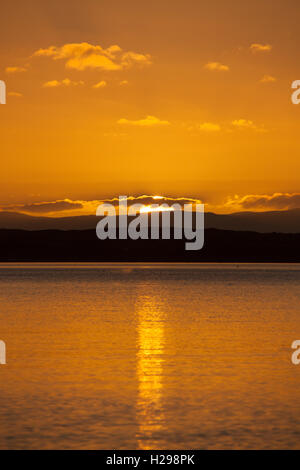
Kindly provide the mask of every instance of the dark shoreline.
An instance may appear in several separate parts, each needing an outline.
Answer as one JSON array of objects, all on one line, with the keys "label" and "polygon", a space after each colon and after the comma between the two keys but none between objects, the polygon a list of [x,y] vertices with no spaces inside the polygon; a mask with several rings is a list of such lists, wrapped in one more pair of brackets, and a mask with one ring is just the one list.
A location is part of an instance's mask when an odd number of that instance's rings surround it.
[{"label": "dark shoreline", "polygon": [[300,234],[264,233],[210,229],[205,230],[205,241],[204,248],[199,251],[185,251],[185,240],[111,240],[101,241],[97,238],[95,230],[81,230],[65,231],[55,230],[33,231],[0,229],[0,262],[188,262],[251,263],[300,263]]}]

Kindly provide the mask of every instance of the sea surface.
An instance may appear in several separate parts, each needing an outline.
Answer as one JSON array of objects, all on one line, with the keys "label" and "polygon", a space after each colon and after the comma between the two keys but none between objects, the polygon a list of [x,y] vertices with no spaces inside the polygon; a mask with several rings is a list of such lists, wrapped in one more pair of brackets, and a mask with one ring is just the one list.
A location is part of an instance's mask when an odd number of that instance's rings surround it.
[{"label": "sea surface", "polygon": [[300,449],[300,367],[292,364],[292,343],[300,338],[300,265],[251,265],[91,264],[0,264],[0,339],[6,343],[7,365],[0,365],[0,449]]}]

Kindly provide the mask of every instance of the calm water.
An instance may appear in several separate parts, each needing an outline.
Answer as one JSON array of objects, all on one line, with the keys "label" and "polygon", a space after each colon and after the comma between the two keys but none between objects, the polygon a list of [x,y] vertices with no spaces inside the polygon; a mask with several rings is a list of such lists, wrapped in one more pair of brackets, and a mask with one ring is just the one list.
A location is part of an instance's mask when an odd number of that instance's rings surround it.
[{"label": "calm water", "polygon": [[6,342],[8,365],[0,366],[1,394],[0,423],[0,449],[131,449],[300,448],[300,368],[291,364],[291,343],[300,337],[300,266],[234,265],[184,266],[118,265],[1,265],[0,272],[0,338]]}]

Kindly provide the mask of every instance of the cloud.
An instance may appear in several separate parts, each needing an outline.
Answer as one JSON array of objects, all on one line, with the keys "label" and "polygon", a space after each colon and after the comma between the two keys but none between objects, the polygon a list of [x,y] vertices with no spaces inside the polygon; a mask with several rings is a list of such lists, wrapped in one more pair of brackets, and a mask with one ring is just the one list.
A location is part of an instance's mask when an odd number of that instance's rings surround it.
[{"label": "cloud", "polygon": [[52,80],[54,81],[49,81],[43,84],[43,87],[46,88],[52,88],[61,86],[61,82],[60,82],[56,80]]},{"label": "cloud", "polygon": [[220,125],[214,123],[206,122],[204,123],[199,125],[199,129],[202,131],[209,132],[217,132],[221,130],[221,129]]},{"label": "cloud", "polygon": [[147,117],[143,119],[137,120],[119,119],[118,124],[125,125],[130,125],[135,126],[146,127],[165,126],[170,125],[170,122],[162,120],[154,116],[147,116]]},{"label": "cloud", "polygon": [[73,86],[84,85],[84,82],[82,81],[73,81],[67,78],[61,81],[55,80],[44,83],[43,86],[45,88],[54,88],[62,86],[67,86],[65,87]]},{"label": "cloud", "polygon": [[256,125],[253,121],[245,119],[240,119],[232,121],[231,125],[236,129],[243,130],[247,130],[247,129],[255,131],[260,133],[264,133],[268,132],[266,128],[264,126],[260,126]]},{"label": "cloud", "polygon": [[93,86],[93,88],[97,89],[106,87],[107,86],[107,82],[103,80]]},{"label": "cloud", "polygon": [[256,127],[253,121],[244,119],[240,119],[232,121],[232,125],[237,128],[246,128],[255,129]]},{"label": "cloud", "polygon": [[124,132],[107,132],[103,134],[104,137],[119,138],[127,137],[128,134]]},{"label": "cloud", "polygon": [[237,195],[233,198],[228,200],[226,204],[226,207],[232,210],[247,210],[258,211],[287,210],[291,209],[300,208],[300,193],[275,193],[272,195],[246,195],[241,197]]},{"label": "cloud", "polygon": [[126,80],[124,80],[120,82],[120,86],[123,86],[128,85],[129,82]]},{"label": "cloud", "polygon": [[200,130],[200,131],[210,133],[216,133],[222,131],[222,129],[227,132],[232,133],[234,129],[238,131],[243,130],[252,130],[258,132],[267,132],[267,130],[264,126],[260,126],[256,125],[253,121],[245,119],[237,119],[230,122],[225,122],[220,124],[211,122],[205,122],[191,125],[187,127],[188,131],[192,132],[196,135],[195,133]]},{"label": "cloud", "polygon": [[18,205],[6,207],[0,209],[10,210],[14,210],[23,213],[33,213],[44,214],[56,212],[66,211],[83,208],[82,204],[78,202],[74,202],[68,199],[64,199],[66,200],[61,200],[50,202],[33,203],[31,204]]},{"label": "cloud", "polygon": [[133,52],[129,51],[131,52],[127,52],[122,55],[122,66],[125,67],[130,67],[135,64],[142,65],[152,65],[151,56],[148,54],[145,55]]},{"label": "cloud", "polygon": [[77,81],[71,81],[71,80],[67,78],[67,79],[62,80],[61,83],[62,85],[67,86],[73,86],[84,85],[84,82],[82,80],[75,82]]},{"label": "cloud", "polygon": [[118,45],[113,45],[106,49],[103,48],[99,45],[93,45],[85,42],[83,43],[72,43],[66,44],[60,47],[52,46],[45,49],[40,49],[34,52],[33,57],[46,57],[51,58],[54,60],[64,60],[66,68],[82,71],[88,69],[97,69],[111,71],[121,70],[136,65],[144,66],[152,64],[151,56],[148,54],[142,54],[130,51],[124,53]]},{"label": "cloud", "polygon": [[10,67],[6,67],[5,72],[8,74],[20,73],[27,72],[27,68],[18,66],[12,66]]},{"label": "cloud", "polygon": [[250,49],[253,53],[260,52],[270,52],[272,49],[272,45],[268,44],[264,44],[254,43],[250,45]]},{"label": "cloud", "polygon": [[[46,216],[54,216],[58,217],[88,215],[96,215],[96,210],[100,204],[109,203],[116,207],[118,210],[119,202],[119,198],[116,197],[97,200],[77,200],[73,201],[69,199],[28,204],[11,205],[1,206],[0,210],[5,211],[14,211],[20,213],[31,214],[36,214]],[[166,203],[170,205],[177,203],[181,205],[196,203],[200,204],[203,202],[198,199],[194,199],[185,197],[173,197],[143,195],[139,196],[128,196],[128,207],[134,204],[142,204],[147,206],[160,205]]]},{"label": "cloud", "polygon": [[8,96],[15,97],[21,97],[24,96],[20,93],[18,92],[10,92],[9,91]]},{"label": "cloud", "polygon": [[262,83],[269,83],[276,82],[277,80],[276,78],[270,75],[264,75],[260,81]]},{"label": "cloud", "polygon": [[[229,197],[224,204],[212,205],[207,201],[205,202],[207,211],[213,211],[217,213],[229,213],[245,211],[254,211],[256,212],[288,210],[300,208],[300,193],[275,193],[270,195],[266,194],[261,195],[253,194],[241,196],[237,195],[233,197]],[[0,210],[5,211],[14,211],[20,213],[35,215],[63,217],[68,216],[95,215],[98,205],[105,203],[109,203],[118,208],[119,202],[118,196],[110,198],[90,200],[72,200],[68,199],[28,204],[11,205],[1,206]],[[203,200],[199,198],[179,197],[172,197],[157,195],[142,195],[138,196],[128,196],[128,207],[138,203],[148,206],[167,204],[170,206],[177,203],[183,207],[184,204],[204,204]]]},{"label": "cloud", "polygon": [[[177,203],[182,204],[180,205],[187,204],[196,203],[201,204],[202,200],[185,197],[172,197],[157,195],[141,195],[139,196],[128,196],[128,207],[133,204],[137,203],[149,206],[156,204],[162,205],[162,204],[166,203],[170,205]],[[107,199],[101,202],[108,202],[116,206],[120,205],[119,204],[119,198],[111,198],[113,199]]]},{"label": "cloud", "polygon": [[218,62],[210,62],[205,65],[204,68],[211,71],[229,71],[229,67]]}]

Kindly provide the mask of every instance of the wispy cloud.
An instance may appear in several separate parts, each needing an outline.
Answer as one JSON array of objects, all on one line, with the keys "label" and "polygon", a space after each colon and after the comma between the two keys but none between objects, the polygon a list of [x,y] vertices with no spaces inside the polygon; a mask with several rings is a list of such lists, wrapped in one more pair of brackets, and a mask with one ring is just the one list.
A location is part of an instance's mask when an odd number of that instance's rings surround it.
[{"label": "wispy cloud", "polygon": [[23,96],[22,93],[16,92],[10,92],[9,91],[8,96],[13,97],[21,97]]},{"label": "wispy cloud", "polygon": [[142,65],[142,66],[146,65],[150,65],[152,64],[152,60],[150,54],[142,54],[129,51],[130,52],[125,52],[122,56],[121,60],[121,64],[122,68],[125,68],[130,67],[134,65]]},{"label": "wispy cloud", "polygon": [[236,129],[239,130],[252,130],[260,133],[264,133],[268,131],[267,130],[263,125],[259,125],[255,124],[252,120],[242,119],[238,119],[233,121],[232,121],[231,125]]},{"label": "wispy cloud", "polygon": [[82,209],[83,207],[82,202],[73,201],[69,199],[60,200],[48,202],[44,202],[28,204],[23,204],[6,206],[2,206],[1,209],[4,210],[17,211],[17,212],[33,214],[49,214],[57,212],[67,211],[77,209]]},{"label": "wispy cloud", "polygon": [[43,86],[45,88],[54,88],[63,86],[67,87],[71,86],[75,86],[84,85],[84,82],[82,81],[73,81],[67,78],[65,79],[60,81],[56,80],[49,81],[44,83]]},{"label": "wispy cloud", "polygon": [[262,125],[257,125],[251,120],[240,118],[242,119],[236,119],[230,122],[226,121],[220,123],[212,122],[195,123],[191,124],[186,123],[185,125],[188,131],[192,132],[195,136],[198,131],[214,134],[223,131],[227,133],[231,133],[234,131],[250,130],[258,132],[267,132],[267,129]]},{"label": "wispy cloud", "polygon": [[223,64],[219,62],[210,62],[204,65],[205,70],[206,69],[212,71],[229,71],[229,66]]},{"label": "wispy cloud", "polygon": [[11,67],[6,67],[5,71],[7,74],[22,73],[27,72],[27,68],[20,66],[9,66]]},{"label": "wispy cloud", "polygon": [[221,130],[221,126],[218,124],[213,123],[209,122],[204,122],[206,123],[203,123],[198,126],[201,131],[208,132],[217,132]]},{"label": "wispy cloud", "polygon": [[254,43],[250,45],[250,49],[253,53],[260,52],[270,52],[272,49],[272,45],[268,44],[267,44]]},{"label": "wispy cloud", "polygon": [[98,89],[103,88],[107,86],[107,82],[103,80],[97,83],[98,84],[93,85],[93,88]]},{"label": "wispy cloud", "polygon": [[262,83],[273,83],[277,81],[277,80],[274,76],[268,75],[264,75],[260,81]]},{"label": "wispy cloud", "polygon": [[144,127],[166,126],[170,125],[170,121],[162,120],[154,116],[148,116],[140,120],[136,120],[120,119],[117,123],[123,125],[128,125]]},{"label": "wispy cloud", "polygon": [[244,128],[251,129],[255,129],[256,127],[253,121],[244,119],[240,119],[232,121],[232,125],[236,128],[241,128],[246,129]]},{"label": "wispy cloud", "polygon": [[300,193],[275,193],[271,195],[255,195],[251,195],[239,196],[237,195],[233,198],[229,198],[225,205],[230,211],[246,210],[253,211],[288,210],[298,208],[300,208]]}]

